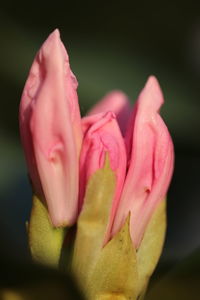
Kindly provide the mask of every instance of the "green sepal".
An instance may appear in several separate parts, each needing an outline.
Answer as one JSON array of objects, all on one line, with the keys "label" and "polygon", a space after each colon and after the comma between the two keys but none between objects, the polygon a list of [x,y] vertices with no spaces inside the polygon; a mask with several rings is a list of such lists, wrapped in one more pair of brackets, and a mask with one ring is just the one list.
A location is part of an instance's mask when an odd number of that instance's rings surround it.
[{"label": "green sepal", "polygon": [[77,222],[77,231],[74,245],[72,261],[72,269],[79,285],[86,296],[87,299],[95,300],[128,299],[132,300],[139,299],[143,299],[148,285],[149,279],[155,268],[162,250],[166,228],[166,200],[162,201],[155,210],[150,220],[139,248],[136,251],[131,240],[130,231],[129,216],[126,221],[120,232],[118,233],[104,246],[104,240],[109,220],[112,202],[114,197],[116,181],[115,173],[111,170],[108,155],[104,167],[95,172],[90,178],[87,185],[83,208]]},{"label": "green sepal", "polygon": [[139,275],[138,286],[138,295],[141,295],[141,300],[143,294],[144,296],[150,278],[157,264],[161,254],[165,237],[166,227],[166,200],[164,200],[159,203],[152,216],[146,228],[145,233],[137,253],[138,277]]},{"label": "green sepal", "polygon": [[77,223],[77,231],[74,245],[72,263],[72,269],[81,288],[85,289],[90,275],[101,253],[106,231],[108,225],[111,207],[115,191],[116,177],[114,173],[111,169],[109,163],[108,155],[107,155],[104,167],[98,170],[93,174],[91,176],[87,184],[83,207]]},{"label": "green sepal", "polygon": [[40,200],[37,196],[33,195],[33,202],[29,224],[27,225],[28,229],[29,248],[33,259],[38,262],[47,265],[58,268],[61,253],[62,245],[65,237],[66,229],[62,227],[58,228],[54,228],[49,218],[48,212],[44,204]]},{"label": "green sepal", "polygon": [[110,240],[102,250],[98,260],[89,278],[89,282],[86,288],[88,299],[101,300],[108,300],[115,299],[122,300],[124,299],[135,300],[137,296],[138,284],[137,260],[136,256],[136,252],[133,246],[130,234],[130,215],[129,215],[124,225],[120,231]]}]

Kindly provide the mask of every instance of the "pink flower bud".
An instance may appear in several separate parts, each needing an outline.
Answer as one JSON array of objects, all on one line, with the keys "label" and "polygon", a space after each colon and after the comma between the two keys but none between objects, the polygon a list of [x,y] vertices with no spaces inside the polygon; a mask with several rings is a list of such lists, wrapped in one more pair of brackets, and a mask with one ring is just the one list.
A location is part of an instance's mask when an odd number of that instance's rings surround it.
[{"label": "pink flower bud", "polygon": [[127,176],[124,185],[119,205],[116,213],[112,230],[112,235],[119,231],[123,224],[130,210],[131,216],[130,225],[131,235],[134,245],[138,247],[142,238],[146,227],[157,204],[165,198],[172,174],[174,157],[172,140],[166,126],[161,118],[159,114],[159,110],[164,101],[162,93],[158,83],[155,77],[151,76],[148,80],[137,101],[132,116],[132,123],[129,127],[126,135],[127,149],[127,154],[130,155],[129,159],[129,166]]},{"label": "pink flower bud", "polygon": [[87,115],[97,114],[98,113],[111,111],[115,113],[117,121],[121,130],[123,135],[125,133],[127,125],[127,121],[129,118],[131,114],[131,105],[128,98],[123,92],[119,91],[113,91],[109,93],[102,99],[89,111]]},{"label": "pink flower bud", "polygon": [[[107,241],[110,235],[110,230],[119,200],[124,182],[125,175],[126,169],[126,151],[124,142],[118,125],[116,119],[115,114],[111,112],[101,113],[93,115],[83,118],[82,123],[83,128],[84,136],[80,160],[80,178],[79,203],[81,208],[83,203],[86,186],[89,179],[92,174],[96,171],[104,166],[106,154],[108,154],[111,169],[115,172],[116,176],[116,190],[112,205],[108,229],[105,237],[105,241]],[[101,185],[101,182],[98,183]]]},{"label": "pink flower bud", "polygon": [[82,140],[82,135],[81,122],[77,95],[76,91],[77,87],[77,81],[70,69],[69,61],[67,53],[60,39],[59,31],[55,30],[48,38],[42,46],[35,58],[30,71],[23,93],[20,106],[20,128],[22,141],[24,148],[30,175],[32,181],[34,192],[46,201],[51,220],[54,226],[59,226],[70,225],[74,223],[77,217],[78,201],[78,166],[79,156]]}]

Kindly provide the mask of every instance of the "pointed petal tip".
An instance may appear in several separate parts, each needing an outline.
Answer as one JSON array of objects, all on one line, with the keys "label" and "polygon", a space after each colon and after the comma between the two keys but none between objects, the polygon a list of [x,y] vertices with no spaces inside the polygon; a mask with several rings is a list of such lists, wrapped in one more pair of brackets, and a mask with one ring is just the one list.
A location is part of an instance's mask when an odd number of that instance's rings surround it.
[{"label": "pointed petal tip", "polygon": [[42,45],[38,53],[38,57],[41,64],[42,62],[48,68],[51,66],[55,66],[57,63],[57,66],[62,65],[64,60],[68,60],[68,55],[64,46],[60,38],[60,33],[58,29],[56,29],[51,33],[50,34]]},{"label": "pointed petal tip", "polygon": [[46,48],[48,44],[48,47],[53,48],[58,45],[60,46],[61,42],[60,36],[60,32],[59,29],[56,28],[52,33],[50,33],[43,45],[44,47],[44,44]]},{"label": "pointed petal tip", "polygon": [[150,75],[148,79],[149,85],[150,85],[152,89],[155,94],[157,93],[158,97],[159,95],[161,99],[162,98],[163,101],[163,95],[161,87],[157,78],[153,75],[151,75],[151,77]]},{"label": "pointed petal tip", "polygon": [[153,85],[154,84],[160,84],[158,82],[158,78],[157,80],[156,76],[152,75],[150,75],[147,80],[147,82],[148,82]]},{"label": "pointed petal tip", "polygon": [[57,28],[51,33],[50,34],[48,38],[51,38],[56,40],[60,39],[60,32],[58,28]]},{"label": "pointed petal tip", "polygon": [[157,93],[160,96],[162,96],[162,93],[160,85],[157,79],[154,75],[150,75],[147,80],[146,83],[145,88],[146,88],[156,95]]},{"label": "pointed petal tip", "polygon": [[56,34],[56,35],[60,36],[60,32],[58,28],[56,28],[52,33]]},{"label": "pointed petal tip", "polygon": [[158,111],[164,102],[164,99],[162,91],[158,81],[156,77],[152,75],[150,76],[149,76],[143,89],[139,97],[140,99],[139,101],[142,105],[143,107],[148,106],[149,109],[152,109]]},{"label": "pointed petal tip", "polygon": [[52,43],[52,44],[56,46],[56,45],[60,48],[62,48],[62,42],[60,37],[60,33],[59,29],[55,29],[50,35]]}]

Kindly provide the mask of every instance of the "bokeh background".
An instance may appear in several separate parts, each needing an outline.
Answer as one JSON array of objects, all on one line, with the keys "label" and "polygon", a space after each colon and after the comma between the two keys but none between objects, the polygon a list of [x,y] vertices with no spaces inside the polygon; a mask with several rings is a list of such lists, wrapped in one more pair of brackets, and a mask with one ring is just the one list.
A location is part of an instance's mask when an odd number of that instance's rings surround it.
[{"label": "bokeh background", "polygon": [[154,74],[159,80],[165,96],[165,104],[162,110],[162,115],[168,126],[174,141],[176,158],[174,175],[168,196],[168,228],[167,237],[158,275],[173,268],[180,261],[195,251],[200,246],[200,198],[199,194],[200,144],[200,2],[196,1],[185,2],[179,1],[66,1],[62,2],[58,1],[51,2],[39,1],[32,3],[25,1],[5,1],[1,3],[0,10],[0,145],[0,219],[1,249],[2,257],[13,257],[18,261],[28,260],[25,222],[29,216],[31,204],[31,195],[22,148],[20,144],[18,121],[18,108],[23,87],[30,67],[36,52],[47,37],[56,27],[60,29],[62,39],[69,53],[71,66],[79,82],[78,94],[82,114],[107,92],[113,89],[120,89],[127,93],[133,104],[149,75]]}]

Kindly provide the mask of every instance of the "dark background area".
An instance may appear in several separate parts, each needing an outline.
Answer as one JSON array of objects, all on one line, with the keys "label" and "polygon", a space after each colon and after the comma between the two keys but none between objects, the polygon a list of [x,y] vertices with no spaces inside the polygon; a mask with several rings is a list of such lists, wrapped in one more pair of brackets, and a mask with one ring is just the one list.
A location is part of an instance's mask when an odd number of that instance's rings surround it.
[{"label": "dark background area", "polygon": [[72,2],[67,0],[63,2],[55,1],[49,2],[5,1],[0,5],[0,92],[1,97],[0,116],[0,203],[1,249],[7,257],[14,256],[19,260],[27,258],[25,222],[28,218],[31,205],[31,193],[26,174],[26,169],[19,137],[18,120],[18,108],[22,91],[30,66],[37,51],[49,34],[56,28],[60,29],[62,39],[68,51],[70,57],[71,67],[79,82],[78,92],[82,115],[107,92],[113,89],[121,89],[129,95],[130,99],[134,103],[148,76],[152,74],[156,75],[164,92],[165,104],[162,110],[162,115],[166,122],[174,140],[176,159],[174,175],[168,196],[168,232],[164,251],[161,263],[172,266],[177,262],[194,251],[200,244],[200,198],[199,194],[200,144],[200,24],[200,2],[166,1],[92,1]]}]

